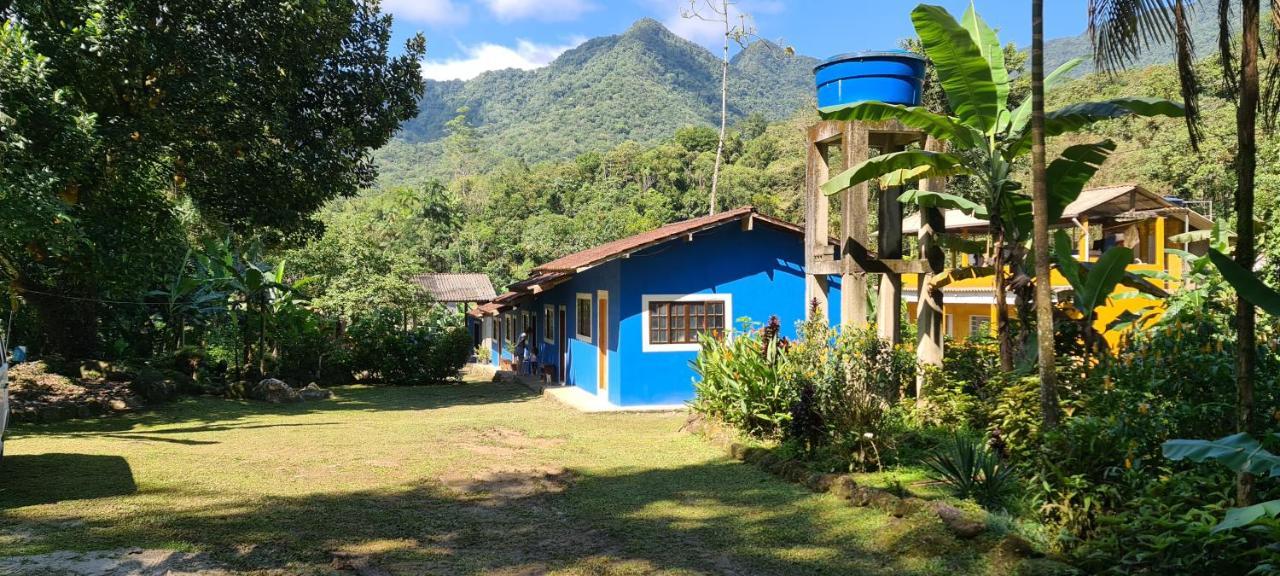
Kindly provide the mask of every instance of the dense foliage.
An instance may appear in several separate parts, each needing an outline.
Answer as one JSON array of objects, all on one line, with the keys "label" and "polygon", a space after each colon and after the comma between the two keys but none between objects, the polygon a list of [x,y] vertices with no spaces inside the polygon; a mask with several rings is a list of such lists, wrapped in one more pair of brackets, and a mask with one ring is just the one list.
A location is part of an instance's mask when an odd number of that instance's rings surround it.
[{"label": "dense foliage", "polygon": [[180,11],[160,3],[67,0],[6,2],[0,5],[0,166],[0,272],[9,302],[21,297],[26,313],[18,338],[34,348],[81,356],[100,352],[100,343],[130,338],[147,314],[135,304],[177,262],[192,239],[227,229],[270,242],[316,229],[311,214],[330,199],[351,194],[375,181],[371,151],[385,143],[403,120],[414,116],[423,86],[417,63],[425,50],[422,37],[411,38],[401,56],[389,57],[390,19],[372,2],[249,3],[216,1],[185,3]]}]

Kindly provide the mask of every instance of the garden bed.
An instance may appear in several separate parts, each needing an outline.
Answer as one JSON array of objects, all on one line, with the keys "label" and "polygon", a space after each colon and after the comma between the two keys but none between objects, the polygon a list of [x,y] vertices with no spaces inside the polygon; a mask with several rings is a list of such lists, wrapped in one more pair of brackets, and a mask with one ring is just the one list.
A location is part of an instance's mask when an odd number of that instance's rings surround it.
[{"label": "garden bed", "polygon": [[127,373],[112,371],[89,371],[83,376],[74,378],[54,371],[45,361],[20,363],[11,367],[9,374],[11,417],[14,422],[54,422],[77,418],[88,418],[134,410],[144,405],[144,401],[131,387]]}]

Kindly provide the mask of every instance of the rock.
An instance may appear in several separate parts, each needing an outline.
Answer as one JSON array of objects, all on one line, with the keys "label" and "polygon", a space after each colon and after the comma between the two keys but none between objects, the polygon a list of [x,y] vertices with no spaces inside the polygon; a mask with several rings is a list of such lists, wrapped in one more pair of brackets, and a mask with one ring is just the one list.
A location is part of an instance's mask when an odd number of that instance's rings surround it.
[{"label": "rock", "polygon": [[298,402],[302,400],[302,396],[298,392],[282,381],[272,378],[267,378],[260,381],[253,390],[252,398],[275,404]]},{"label": "rock", "polygon": [[872,500],[872,496],[878,492],[878,490],[871,488],[856,486],[851,492],[848,498],[852,506],[865,507],[870,505]]},{"label": "rock", "polygon": [[734,442],[729,445],[727,451],[729,456],[734,459],[741,461],[745,459],[745,454],[748,447],[742,443]]},{"label": "rock", "polygon": [[934,503],[934,510],[938,517],[955,536],[962,539],[972,539],[986,530],[986,523],[982,520],[971,517],[955,507],[942,503]]},{"label": "rock", "polygon": [[332,394],[332,391],[319,387],[314,381],[298,392],[303,400],[319,400],[331,398]]},{"label": "rock", "polygon": [[764,456],[770,453],[770,451],[766,449],[758,447],[747,447],[743,453],[743,461],[754,464],[759,463]]},{"label": "rock", "polygon": [[996,545],[996,550],[1002,555],[1021,558],[1033,558],[1042,557],[1043,555],[1035,550],[1034,546],[1024,538],[1016,534],[1008,534]]},{"label": "rock", "polygon": [[851,499],[858,490],[858,486],[852,477],[845,475],[841,475],[834,479],[828,490],[829,493],[839,498],[847,500]]},{"label": "rock", "polygon": [[868,500],[868,504],[872,507],[885,513],[899,517],[895,514],[899,511],[901,504],[901,498],[882,490],[871,490]]},{"label": "rock", "polygon": [[1070,565],[1058,561],[1042,558],[1038,559],[1030,559],[1022,561],[1018,566],[1014,573],[1018,576],[1073,576],[1081,573]]},{"label": "rock", "polygon": [[808,469],[802,462],[795,460],[789,460],[778,466],[777,474],[781,477],[792,482],[802,482],[808,477],[810,473]]},{"label": "rock", "polygon": [[813,491],[823,493],[830,491],[834,484],[841,475],[830,473],[816,473],[811,475],[805,480],[805,485]]},{"label": "rock", "polygon": [[78,371],[81,378],[86,379],[100,379],[105,378],[107,373],[110,372],[110,364],[104,361],[92,360],[86,360],[79,365]]}]

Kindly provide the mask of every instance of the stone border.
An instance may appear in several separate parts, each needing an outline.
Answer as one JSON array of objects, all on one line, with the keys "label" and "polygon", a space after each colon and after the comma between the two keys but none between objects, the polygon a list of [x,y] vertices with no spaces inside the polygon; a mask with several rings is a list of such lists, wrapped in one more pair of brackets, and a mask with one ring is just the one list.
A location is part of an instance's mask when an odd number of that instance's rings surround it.
[{"label": "stone border", "polygon": [[974,515],[942,502],[930,501],[915,497],[900,497],[886,490],[859,485],[851,475],[813,472],[801,461],[784,459],[771,450],[734,441],[728,428],[695,414],[691,416],[680,429],[702,436],[725,451],[730,458],[753,465],[782,479],[802,485],[815,492],[828,493],[849,503],[853,506],[874,508],[896,518],[903,518],[925,510],[932,511],[957,539],[972,539],[984,533],[987,527],[986,514]]}]

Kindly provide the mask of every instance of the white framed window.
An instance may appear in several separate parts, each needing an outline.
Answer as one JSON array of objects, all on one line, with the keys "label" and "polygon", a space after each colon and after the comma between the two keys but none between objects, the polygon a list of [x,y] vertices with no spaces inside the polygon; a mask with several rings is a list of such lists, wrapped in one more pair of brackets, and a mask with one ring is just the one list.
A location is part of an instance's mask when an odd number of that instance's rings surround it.
[{"label": "white framed window", "polygon": [[555,305],[548,304],[544,306],[544,314],[543,337],[544,342],[550,344],[554,344],[556,335],[554,318],[555,314]]},{"label": "white framed window", "polygon": [[945,314],[944,327],[944,333],[946,337],[950,338],[954,338],[954,314]]},{"label": "white framed window", "polygon": [[647,352],[699,351],[699,338],[701,334],[709,332],[731,337],[732,299],[731,294],[690,294],[686,295],[652,294],[642,296],[642,351]]},{"label": "white framed window", "polygon": [[968,320],[969,326],[969,337],[971,338],[988,336],[990,333],[990,319],[988,316],[980,315],[970,315]]},{"label": "white framed window", "polygon": [[592,343],[593,339],[593,296],[589,293],[577,293],[575,300],[575,317],[574,321],[575,329],[575,338],[586,343]]}]

